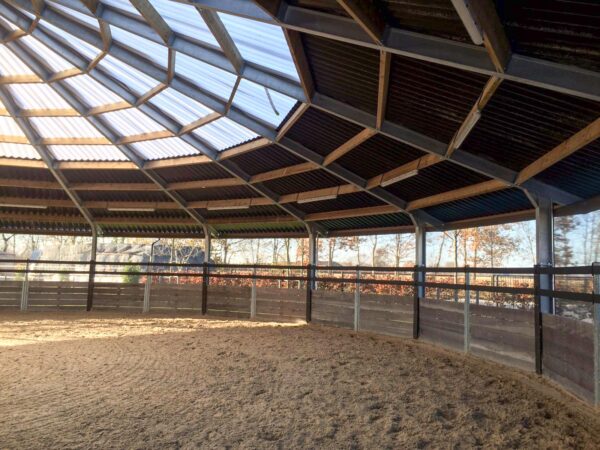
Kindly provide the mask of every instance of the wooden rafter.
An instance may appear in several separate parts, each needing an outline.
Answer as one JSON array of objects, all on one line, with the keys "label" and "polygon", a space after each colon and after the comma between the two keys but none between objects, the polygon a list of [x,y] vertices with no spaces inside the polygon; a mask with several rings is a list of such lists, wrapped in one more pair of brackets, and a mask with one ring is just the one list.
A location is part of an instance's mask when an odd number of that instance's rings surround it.
[{"label": "wooden rafter", "polygon": [[331,152],[324,158],[323,165],[327,166],[331,164],[363,143],[376,134],[376,130],[370,128],[366,128],[360,132],[347,141],[343,144]]},{"label": "wooden rafter", "polygon": [[374,2],[366,0],[337,0],[338,4],[342,7],[376,44],[382,44],[383,33],[386,25],[382,15],[376,8]]}]

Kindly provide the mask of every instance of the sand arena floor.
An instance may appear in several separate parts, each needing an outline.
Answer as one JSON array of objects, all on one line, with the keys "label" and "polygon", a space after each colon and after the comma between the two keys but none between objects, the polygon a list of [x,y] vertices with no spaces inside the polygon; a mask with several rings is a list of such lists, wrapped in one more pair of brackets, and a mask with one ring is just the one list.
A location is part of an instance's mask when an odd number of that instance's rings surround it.
[{"label": "sand arena floor", "polygon": [[90,313],[0,313],[0,448],[49,448],[417,448],[598,448],[600,437],[600,415],[548,384],[533,376],[408,340],[376,337],[327,328],[205,319]]}]

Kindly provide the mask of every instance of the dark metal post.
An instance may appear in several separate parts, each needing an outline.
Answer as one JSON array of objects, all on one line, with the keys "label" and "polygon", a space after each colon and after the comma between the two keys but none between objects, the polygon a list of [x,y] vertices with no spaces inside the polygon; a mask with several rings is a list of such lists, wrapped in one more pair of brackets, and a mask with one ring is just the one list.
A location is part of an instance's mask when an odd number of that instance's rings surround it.
[{"label": "dark metal post", "polygon": [[306,268],[307,279],[306,282],[306,323],[310,323],[312,319],[312,287],[314,280],[313,264],[308,264]]},{"label": "dark metal post", "polygon": [[95,275],[96,266],[97,246],[97,233],[94,229],[92,236],[90,256],[89,270],[88,289],[86,307],[86,311],[91,311],[93,304],[93,298]]},{"label": "dark metal post", "polygon": [[205,261],[203,264],[202,290],[202,297],[201,312],[204,316],[207,312],[207,292],[209,279],[208,272],[208,263]]},{"label": "dark metal post", "polygon": [[537,374],[542,374],[542,360],[543,346],[542,323],[542,314],[540,288],[540,265],[536,264],[534,267],[534,319],[535,359],[535,369]]},{"label": "dark metal post", "polygon": [[419,270],[419,266],[415,265],[413,274],[414,286],[413,312],[413,338],[417,340],[419,336],[420,316],[420,301],[419,290],[420,292],[419,280],[421,279]]}]

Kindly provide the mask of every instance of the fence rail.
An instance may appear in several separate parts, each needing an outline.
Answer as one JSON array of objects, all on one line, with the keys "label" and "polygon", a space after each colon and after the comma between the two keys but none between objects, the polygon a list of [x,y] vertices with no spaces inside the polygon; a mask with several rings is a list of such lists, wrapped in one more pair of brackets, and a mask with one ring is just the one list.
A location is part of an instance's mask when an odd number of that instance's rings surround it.
[{"label": "fence rail", "polygon": [[[462,268],[327,266],[247,265],[56,261],[0,260],[0,307],[27,309],[119,309],[139,311],[180,311],[240,318],[271,320],[299,320],[382,334],[418,338],[548,376],[582,398],[600,406],[600,266],[507,268]],[[540,279],[550,277],[552,289],[542,289]]]}]

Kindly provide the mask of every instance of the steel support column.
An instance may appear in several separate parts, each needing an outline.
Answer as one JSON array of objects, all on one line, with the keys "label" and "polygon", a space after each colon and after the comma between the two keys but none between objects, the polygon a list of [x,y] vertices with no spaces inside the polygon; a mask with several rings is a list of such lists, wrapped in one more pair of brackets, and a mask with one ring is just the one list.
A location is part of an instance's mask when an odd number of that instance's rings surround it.
[{"label": "steel support column", "polygon": [[424,227],[418,224],[415,228],[415,259],[413,309],[413,338],[416,339],[419,337],[420,321],[420,300],[425,297],[425,287],[419,283],[425,283],[426,277],[425,272],[417,270],[420,268],[424,268],[426,265],[426,232]]},{"label": "steel support column", "polygon": [[[553,249],[553,222],[554,216],[552,203],[549,199],[539,198],[536,203],[536,262],[541,268],[553,266],[554,258]],[[542,313],[554,313],[554,302],[552,297],[546,296],[541,296],[540,308]],[[553,289],[553,275],[541,273],[540,276],[540,282],[539,289],[544,290],[549,290]]]},{"label": "steel support column", "polygon": [[91,311],[93,304],[93,300],[94,284],[96,267],[97,245],[97,230],[92,226],[92,237],[90,253],[89,271],[88,288],[86,308],[87,311]]}]

